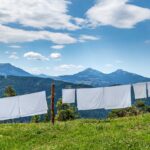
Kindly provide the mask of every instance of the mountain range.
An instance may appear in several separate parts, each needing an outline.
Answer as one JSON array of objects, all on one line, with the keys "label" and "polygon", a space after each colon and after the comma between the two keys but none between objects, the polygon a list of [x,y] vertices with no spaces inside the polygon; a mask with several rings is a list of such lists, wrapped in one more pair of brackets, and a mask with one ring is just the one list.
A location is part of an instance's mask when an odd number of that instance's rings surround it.
[{"label": "mountain range", "polygon": [[95,86],[95,87],[104,86],[118,85],[123,84],[130,84],[140,82],[145,82],[150,81],[150,78],[147,78],[140,75],[128,72],[120,69],[114,72],[107,74],[105,74],[99,71],[89,68],[85,70],[76,74],[72,75],[68,75],[56,77],[55,79],[78,84],[85,84]]},{"label": "mountain range", "polygon": [[32,77],[49,78],[54,80],[58,80],[71,83],[78,84],[90,85],[95,87],[106,86],[116,85],[125,84],[130,84],[140,82],[145,82],[150,81],[150,78],[144,77],[140,75],[133,73],[128,72],[120,69],[114,72],[107,74],[101,72],[97,70],[91,68],[85,69],[85,70],[78,73],[72,75],[54,76],[50,76],[42,74],[38,75],[33,75],[23,70],[12,65],[8,63],[6,64],[0,64],[0,75],[5,76],[11,75],[12,76],[28,77]]},{"label": "mountain range", "polygon": [[12,65],[8,63],[0,63],[0,75],[6,76],[10,75],[17,76],[27,76],[25,77],[33,76],[31,74],[23,70]]}]

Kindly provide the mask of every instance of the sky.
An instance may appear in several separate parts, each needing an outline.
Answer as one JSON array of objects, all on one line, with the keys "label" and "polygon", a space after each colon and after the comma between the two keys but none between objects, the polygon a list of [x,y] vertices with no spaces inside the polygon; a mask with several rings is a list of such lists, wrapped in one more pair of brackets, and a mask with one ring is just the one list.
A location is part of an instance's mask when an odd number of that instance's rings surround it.
[{"label": "sky", "polygon": [[76,73],[90,67],[105,73],[109,73],[119,69],[121,69],[148,77],[150,77],[150,4],[150,0],[72,0],[5,0],[0,0],[0,63],[10,63],[27,71],[33,74],[62,75]]}]

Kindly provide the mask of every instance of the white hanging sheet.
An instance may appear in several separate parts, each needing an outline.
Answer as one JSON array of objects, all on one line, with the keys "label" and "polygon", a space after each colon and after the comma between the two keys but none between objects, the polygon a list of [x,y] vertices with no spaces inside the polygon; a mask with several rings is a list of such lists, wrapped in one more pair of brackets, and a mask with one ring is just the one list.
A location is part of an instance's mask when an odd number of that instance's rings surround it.
[{"label": "white hanging sheet", "polygon": [[19,108],[19,97],[17,96],[13,97],[3,98],[0,99],[0,120],[6,120],[11,119],[18,118],[20,117]]},{"label": "white hanging sheet", "polygon": [[67,104],[71,103],[75,103],[75,89],[63,89],[62,92],[62,102],[65,103],[69,103]]},{"label": "white hanging sheet", "polygon": [[115,109],[124,108],[131,107],[131,85],[120,85],[122,86],[118,86],[106,87],[104,89],[104,94],[103,98],[105,109]]},{"label": "white hanging sheet", "polygon": [[87,88],[83,89],[78,89],[77,92],[77,104],[78,110],[86,110],[99,109],[104,108],[103,95],[103,88]]},{"label": "white hanging sheet", "polygon": [[36,93],[30,94],[19,96],[19,100],[20,112],[21,117],[31,116],[43,114],[47,113],[48,107],[47,108],[46,93],[44,92],[38,92]]},{"label": "white hanging sheet", "polygon": [[147,83],[136,83],[138,84],[133,84],[134,93],[135,95],[135,99],[140,99],[147,98],[146,84]]}]

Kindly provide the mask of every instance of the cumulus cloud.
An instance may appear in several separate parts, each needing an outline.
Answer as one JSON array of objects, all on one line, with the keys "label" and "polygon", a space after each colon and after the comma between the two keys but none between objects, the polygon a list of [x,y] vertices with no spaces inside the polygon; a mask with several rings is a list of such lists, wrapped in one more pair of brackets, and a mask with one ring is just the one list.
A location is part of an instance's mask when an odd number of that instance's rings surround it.
[{"label": "cumulus cloud", "polygon": [[64,45],[54,45],[52,46],[51,47],[51,48],[56,49],[63,49],[64,47]]},{"label": "cumulus cloud", "polygon": [[80,35],[79,40],[81,42],[92,41],[99,40],[99,38],[94,36],[88,35]]},{"label": "cumulus cloud", "polygon": [[[11,59],[15,59],[16,60],[20,58],[18,57],[16,52],[12,52],[9,57]],[[7,54],[9,54],[8,52]]]},{"label": "cumulus cloud", "polygon": [[82,26],[86,24],[87,24],[87,20],[86,20],[82,18],[75,17],[75,18],[72,19],[77,23],[75,24],[77,24]]},{"label": "cumulus cloud", "polygon": [[[25,26],[29,26],[37,28],[43,28],[47,27],[55,29],[62,29],[75,30],[81,28],[77,25],[79,24],[72,23],[73,18],[75,18],[68,14],[68,6],[70,3],[70,1],[68,0],[21,0],[0,0],[0,22],[1,24],[12,23],[18,23]],[[83,20],[79,21],[77,22],[83,22],[81,21]]]},{"label": "cumulus cloud", "polygon": [[142,7],[127,3],[130,1],[128,0],[97,0],[97,2],[93,7],[88,10],[86,14],[88,19],[92,26],[105,25],[110,25],[119,28],[132,28],[138,23],[142,21],[150,19],[150,9],[146,8],[142,8]]},{"label": "cumulus cloud", "polygon": [[25,52],[24,57],[31,60],[37,60],[44,61],[48,61],[49,59],[41,54],[36,52],[31,51],[26,53]]},{"label": "cumulus cloud", "polygon": [[50,58],[55,59],[60,59],[61,58],[61,54],[59,53],[51,53],[50,56]]},{"label": "cumulus cloud", "polygon": [[69,35],[70,34],[64,33],[55,32],[43,31],[29,31],[21,29],[17,29],[6,26],[0,25],[0,42],[6,43],[10,43],[25,42],[31,42],[37,40],[47,40],[52,42],[56,44],[69,44],[76,43],[77,41],[77,40]]}]

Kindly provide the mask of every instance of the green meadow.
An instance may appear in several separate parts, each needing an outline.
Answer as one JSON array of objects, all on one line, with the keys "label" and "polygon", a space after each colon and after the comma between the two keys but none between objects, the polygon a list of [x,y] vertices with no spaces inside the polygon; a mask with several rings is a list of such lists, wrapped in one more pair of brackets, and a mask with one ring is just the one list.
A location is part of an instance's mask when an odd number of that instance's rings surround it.
[{"label": "green meadow", "polygon": [[58,122],[53,126],[49,123],[40,123],[34,124],[36,123],[22,124],[0,124],[0,150],[150,150],[150,114],[145,114],[139,116],[133,117],[129,117],[114,119],[101,120],[85,119],[81,119],[72,121],[62,122]]}]

